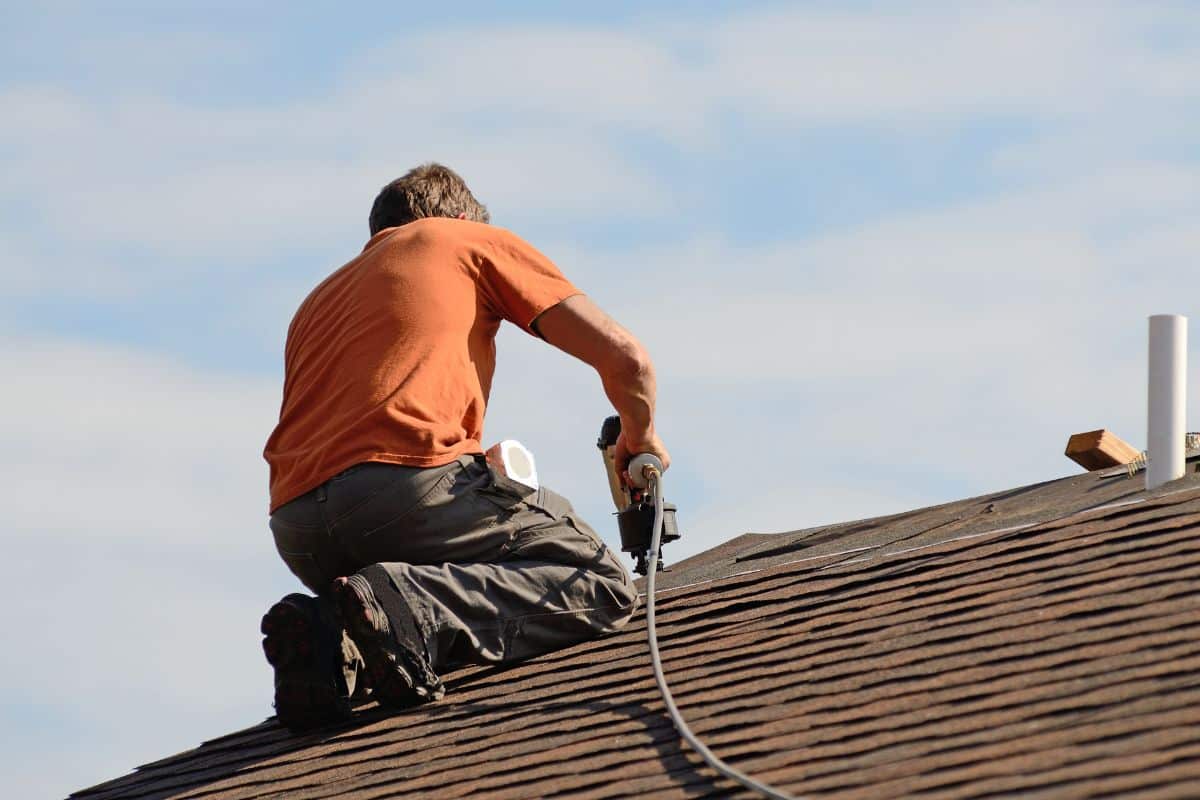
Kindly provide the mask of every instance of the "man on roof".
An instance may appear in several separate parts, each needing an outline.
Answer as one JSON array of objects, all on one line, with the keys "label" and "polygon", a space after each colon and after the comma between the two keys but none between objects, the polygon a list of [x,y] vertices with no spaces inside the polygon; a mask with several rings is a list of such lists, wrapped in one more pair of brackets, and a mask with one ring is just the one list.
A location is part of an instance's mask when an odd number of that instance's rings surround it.
[{"label": "man on roof", "polygon": [[385,706],[404,707],[436,699],[445,691],[438,675],[457,665],[512,662],[621,628],[634,612],[637,594],[628,571],[564,498],[546,488],[531,489],[490,467],[482,453],[483,424],[495,363],[495,334],[504,319],[594,367],[623,425],[616,452],[622,470],[632,453],[649,452],[670,463],[654,425],[655,381],[651,360],[636,339],[589,300],[551,261],[515,234],[489,224],[489,215],[456,173],[440,164],[425,164],[382,188],[369,214],[370,238],[361,253],[321,282],[302,303],[288,330],[281,414],[263,453],[270,466],[270,526],[279,553],[293,574],[317,596],[290,594],[263,617],[264,651],[275,672],[275,706],[280,722],[297,731],[346,717],[365,665],[372,696]]}]

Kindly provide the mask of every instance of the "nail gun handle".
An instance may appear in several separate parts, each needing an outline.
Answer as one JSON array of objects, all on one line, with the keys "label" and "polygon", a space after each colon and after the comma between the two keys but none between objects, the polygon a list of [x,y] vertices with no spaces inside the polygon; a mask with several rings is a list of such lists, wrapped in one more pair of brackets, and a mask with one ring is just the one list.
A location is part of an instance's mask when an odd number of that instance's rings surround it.
[{"label": "nail gun handle", "polygon": [[604,420],[597,444],[601,452],[605,466],[612,498],[618,512],[623,511],[630,506],[631,500],[628,490],[623,484],[617,469],[615,454],[615,446],[621,431],[621,424],[619,416],[610,416]]}]

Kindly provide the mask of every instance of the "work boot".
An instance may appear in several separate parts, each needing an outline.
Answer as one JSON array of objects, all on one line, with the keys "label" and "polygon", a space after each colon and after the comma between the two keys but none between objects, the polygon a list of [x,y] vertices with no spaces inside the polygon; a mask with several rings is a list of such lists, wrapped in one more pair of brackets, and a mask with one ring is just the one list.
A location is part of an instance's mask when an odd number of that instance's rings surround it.
[{"label": "work boot", "polygon": [[347,719],[351,714],[349,699],[352,688],[353,662],[357,655],[337,618],[336,609],[331,600],[314,598],[303,594],[289,594],[271,607],[262,619],[263,647],[267,660],[274,669],[276,716],[282,724],[294,732],[303,732],[329,723]]},{"label": "work boot", "polygon": [[430,665],[425,644],[417,629],[413,615],[403,596],[395,590],[386,571],[376,564],[347,577],[340,577],[334,583],[333,594],[348,632],[361,653],[372,688],[372,696],[383,705],[395,708],[403,708],[440,699],[444,694],[444,687]]}]

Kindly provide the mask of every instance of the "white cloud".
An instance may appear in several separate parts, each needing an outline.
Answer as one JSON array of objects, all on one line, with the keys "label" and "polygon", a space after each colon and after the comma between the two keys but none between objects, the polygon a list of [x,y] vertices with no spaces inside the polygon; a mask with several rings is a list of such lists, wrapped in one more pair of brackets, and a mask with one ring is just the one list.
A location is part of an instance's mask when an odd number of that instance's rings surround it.
[{"label": "white cloud", "polygon": [[[278,410],[278,388],[265,381],[191,371],[164,359],[115,348],[68,342],[10,339],[4,342],[6,369],[15,392],[10,393],[0,435],[9,457],[0,463],[0,477],[12,491],[8,535],[37,537],[86,534],[112,539],[148,536],[155,542],[206,549],[216,546],[244,545],[246,540],[229,519],[263,519],[265,509],[261,494],[267,480],[260,453]],[[63,492],[68,486],[70,501],[64,503]]]},{"label": "white cloud", "polygon": [[535,26],[518,28],[458,29],[439,34],[404,37],[381,47],[354,65],[354,74],[393,75],[368,86],[357,95],[374,103],[400,100],[419,117],[447,115],[446,96],[453,97],[453,112],[466,109],[485,126],[520,130],[547,127],[575,133],[607,127],[658,132],[675,139],[697,135],[705,123],[712,97],[706,93],[701,73],[683,63],[673,47],[684,37],[630,30]]},{"label": "white cloud", "polygon": [[[12,86],[1,99],[10,114],[0,135],[13,153],[4,183],[52,221],[70,221],[67,235],[83,243],[131,244],[174,256],[235,265],[289,245],[300,251],[341,231],[361,231],[361,208],[383,180],[424,156],[459,164],[498,211],[518,208],[525,219],[548,215],[559,221],[622,210],[634,219],[664,218],[687,200],[629,153],[627,137],[648,134],[695,157],[731,145],[719,124],[725,116],[780,138],[807,127],[949,125],[1002,114],[1046,124],[1070,119],[1072,132],[1105,130],[1117,107],[1136,113],[1143,129],[1169,126],[1200,92],[1200,54],[1194,46],[1160,47],[1154,36],[1200,25],[1189,7],[1090,6],[1087,14],[1068,4],[987,4],[953,15],[933,7],[869,15],[848,11],[749,11],[700,26],[674,21],[657,29],[539,27],[453,30],[404,36],[346,63],[340,82],[311,96],[253,105],[204,106],[146,92],[83,96],[52,87]],[[128,58],[158,64],[162,55],[134,48]],[[185,37],[182,50],[191,54],[205,37]],[[139,269],[106,262],[99,269]]]},{"label": "white cloud", "polygon": [[[737,85],[738,102],[753,103],[758,112],[821,123],[836,120],[890,121],[925,127],[970,115],[1045,115],[1051,118],[1096,112],[1116,97],[1194,98],[1200,84],[1188,67],[1199,57],[1194,47],[1169,55],[1158,51],[1148,35],[1161,10],[1110,4],[1078,5],[1023,2],[996,2],[953,8],[927,6],[865,14],[854,11],[748,14],[715,31],[713,69],[727,89]],[[1174,20],[1195,22],[1195,14],[1177,8]]]}]

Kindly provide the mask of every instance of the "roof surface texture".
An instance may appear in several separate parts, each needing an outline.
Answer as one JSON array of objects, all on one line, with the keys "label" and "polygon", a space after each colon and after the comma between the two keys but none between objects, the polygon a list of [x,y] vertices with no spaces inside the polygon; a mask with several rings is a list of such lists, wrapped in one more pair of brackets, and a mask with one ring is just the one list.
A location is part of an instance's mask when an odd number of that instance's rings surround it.
[{"label": "roof surface texture", "polygon": [[[1200,484],[1192,463],[1187,477],[1148,496],[1123,470],[1085,475],[892,517],[787,534],[749,534],[682,563],[663,575],[659,597],[659,635],[668,682],[693,730],[730,764],[798,795],[815,798],[1200,797]],[[396,714],[364,705],[350,725],[300,737],[289,735],[272,719],[75,795],[84,798],[438,797],[509,798],[752,797],[711,770],[677,738],[654,686],[646,649],[644,617],[640,612],[623,632],[503,669],[472,668],[450,675],[444,701]]]}]

